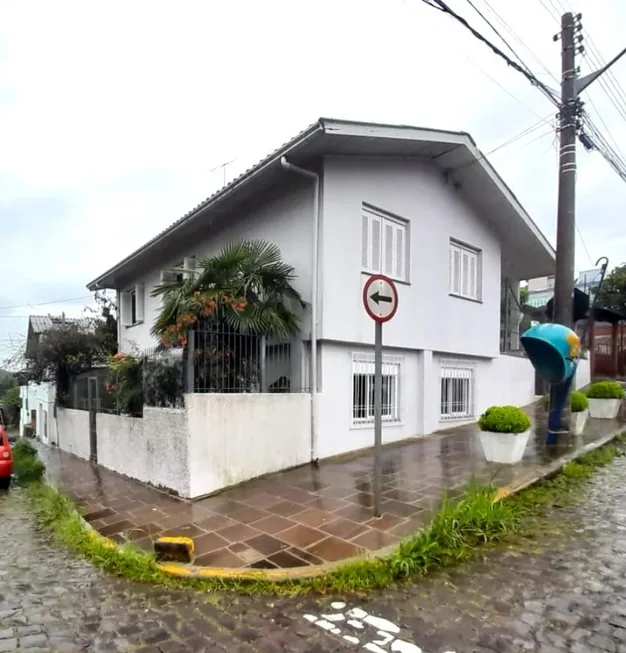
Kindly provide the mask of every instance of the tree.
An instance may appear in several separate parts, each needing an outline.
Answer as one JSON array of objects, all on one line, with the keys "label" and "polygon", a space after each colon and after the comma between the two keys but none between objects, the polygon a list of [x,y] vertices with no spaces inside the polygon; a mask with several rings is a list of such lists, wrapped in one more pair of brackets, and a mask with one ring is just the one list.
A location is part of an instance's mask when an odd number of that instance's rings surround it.
[{"label": "tree", "polygon": [[606,276],[598,293],[597,292],[596,304],[598,307],[611,309],[626,317],[626,264],[616,267]]},{"label": "tree", "polygon": [[177,269],[173,271],[178,274],[183,273],[183,279],[161,284],[153,291],[152,296],[162,296],[163,307],[152,328],[152,334],[158,336],[164,346],[186,343],[187,330],[201,320],[212,322],[236,333],[276,336],[286,338],[298,332],[300,325],[300,314],[305,305],[299,293],[291,285],[295,277],[294,268],[283,261],[280,249],[275,245],[261,240],[245,241],[227,244],[217,255],[200,260],[193,272]]},{"label": "tree", "polygon": [[15,423],[17,416],[18,418],[21,405],[20,390],[17,379],[13,378],[13,383],[5,391],[1,396],[0,401],[7,414],[7,420],[9,424]]},{"label": "tree", "polygon": [[68,392],[71,377],[86,371],[97,365],[106,363],[109,353],[103,348],[101,338],[96,334],[94,326],[86,327],[73,322],[69,322],[60,325],[40,335],[39,342],[25,355],[26,363],[26,372],[29,379],[37,383],[46,382],[55,382],[58,395],[62,397]]},{"label": "tree", "polygon": [[52,382],[56,385],[57,397],[62,399],[68,393],[71,377],[96,367],[104,366],[117,351],[117,321],[113,314],[115,308],[111,301],[104,297],[96,296],[96,301],[100,304],[101,316],[79,322],[70,320],[57,323],[50,329],[40,335],[39,340],[25,355],[25,375],[27,379],[37,383]]}]

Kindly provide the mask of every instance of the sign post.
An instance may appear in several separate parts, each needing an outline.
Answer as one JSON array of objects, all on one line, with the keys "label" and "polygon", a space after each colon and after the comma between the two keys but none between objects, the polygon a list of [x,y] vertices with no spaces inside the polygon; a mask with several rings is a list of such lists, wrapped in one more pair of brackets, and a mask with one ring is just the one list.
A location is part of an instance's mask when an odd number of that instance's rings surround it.
[{"label": "sign post", "polygon": [[398,294],[394,282],[384,275],[373,275],[366,282],[363,291],[363,303],[366,312],[375,323],[374,382],[374,471],[373,486],[374,504],[373,509],[375,517],[379,517],[381,513],[382,439],[382,401],[383,397],[382,368],[382,325],[394,317],[398,307]]}]

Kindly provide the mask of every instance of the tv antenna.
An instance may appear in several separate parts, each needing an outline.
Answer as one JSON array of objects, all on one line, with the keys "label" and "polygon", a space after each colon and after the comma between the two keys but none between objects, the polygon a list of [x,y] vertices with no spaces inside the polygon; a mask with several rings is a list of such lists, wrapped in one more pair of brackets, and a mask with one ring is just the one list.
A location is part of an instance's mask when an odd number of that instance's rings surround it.
[{"label": "tv antenna", "polygon": [[208,172],[212,173],[221,168],[223,172],[223,184],[225,187],[226,183],[226,170],[227,166],[236,161],[238,160],[235,158],[219,165],[213,168]]}]

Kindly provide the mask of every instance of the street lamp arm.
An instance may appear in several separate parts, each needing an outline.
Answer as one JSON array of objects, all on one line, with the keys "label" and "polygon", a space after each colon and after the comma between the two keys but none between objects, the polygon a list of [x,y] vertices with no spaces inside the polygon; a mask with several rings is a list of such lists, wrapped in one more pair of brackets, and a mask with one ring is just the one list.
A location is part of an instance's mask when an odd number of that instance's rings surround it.
[{"label": "street lamp arm", "polygon": [[604,66],[598,70],[576,80],[575,87],[576,95],[578,95],[588,87],[592,83],[603,74],[625,54],[626,54],[626,47]]}]

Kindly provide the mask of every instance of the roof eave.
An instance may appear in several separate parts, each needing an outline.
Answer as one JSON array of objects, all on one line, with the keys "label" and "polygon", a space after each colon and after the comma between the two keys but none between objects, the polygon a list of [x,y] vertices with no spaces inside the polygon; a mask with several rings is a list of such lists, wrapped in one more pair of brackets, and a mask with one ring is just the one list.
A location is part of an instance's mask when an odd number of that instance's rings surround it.
[{"label": "roof eave", "polygon": [[115,289],[114,275],[125,267],[135,259],[144,254],[146,250],[163,241],[207,209],[240,190],[243,187],[250,183],[266,170],[303,143],[320,131],[325,131],[321,118],[300,134],[264,159],[250,170],[244,173],[222,189],[210,197],[189,213],[140,248],[98,277],[87,284],[87,289],[92,291],[107,289]]}]

